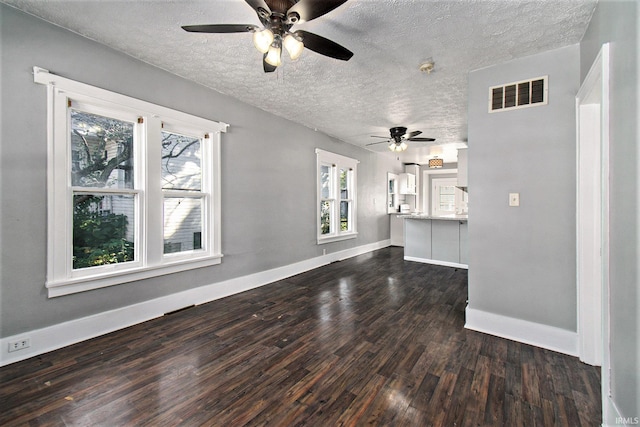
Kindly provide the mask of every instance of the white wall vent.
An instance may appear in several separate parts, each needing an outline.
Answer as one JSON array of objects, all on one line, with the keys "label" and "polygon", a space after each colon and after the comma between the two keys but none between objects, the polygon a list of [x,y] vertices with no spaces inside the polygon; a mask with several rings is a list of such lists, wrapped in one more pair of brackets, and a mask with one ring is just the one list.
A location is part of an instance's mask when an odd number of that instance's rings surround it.
[{"label": "white wall vent", "polygon": [[488,108],[490,113],[515,109],[542,105],[546,105],[548,101],[548,76],[538,77],[538,78],[489,87],[489,101]]}]

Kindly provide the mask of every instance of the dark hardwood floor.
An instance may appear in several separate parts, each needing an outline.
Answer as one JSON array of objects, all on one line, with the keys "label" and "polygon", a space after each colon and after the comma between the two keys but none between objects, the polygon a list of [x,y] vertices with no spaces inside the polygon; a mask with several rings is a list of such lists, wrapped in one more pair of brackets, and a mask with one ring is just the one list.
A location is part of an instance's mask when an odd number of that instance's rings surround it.
[{"label": "dark hardwood floor", "polygon": [[464,311],[467,294],[467,271],[402,261],[402,249],[391,247],[339,262],[248,292],[186,310],[5,367],[0,368],[0,426],[264,426],[358,426],[596,426],[601,423],[600,369],[580,363],[576,358],[464,329]]}]

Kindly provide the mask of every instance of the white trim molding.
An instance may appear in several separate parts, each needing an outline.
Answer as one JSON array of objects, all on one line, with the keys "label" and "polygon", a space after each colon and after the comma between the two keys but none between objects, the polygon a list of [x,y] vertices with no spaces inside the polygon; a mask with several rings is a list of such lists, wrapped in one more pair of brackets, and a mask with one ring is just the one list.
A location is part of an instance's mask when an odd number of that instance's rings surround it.
[{"label": "white trim molding", "polygon": [[575,332],[551,326],[510,317],[471,308],[466,306],[466,319],[465,328],[476,331],[551,350],[561,353],[576,356],[578,355],[577,342],[577,333]]},{"label": "white trim molding", "polygon": [[[47,179],[47,275],[45,285],[51,298],[139,280],[185,270],[220,264],[222,259],[221,244],[221,164],[220,155],[221,133],[227,132],[228,124],[199,117],[59,76],[38,67],[33,67],[34,83],[47,85]],[[73,111],[79,114],[104,116],[127,124],[130,150],[129,167],[133,177],[129,186],[112,186],[100,181],[99,186],[87,181],[71,179],[74,160],[71,135],[74,131],[71,118]],[[96,196],[99,200],[105,197],[121,197],[127,199],[126,206],[113,212],[128,219],[126,240],[130,242],[131,254],[117,262],[75,266],[73,231],[75,215],[74,200],[77,195]],[[162,188],[161,169],[163,132],[179,134],[199,142],[201,182],[199,186],[188,191]],[[200,247],[164,254],[164,202],[176,197],[187,198],[200,204],[201,218],[197,231],[201,236]],[[125,145],[123,139],[118,146],[110,149],[115,152]],[[174,225],[178,220],[169,220],[169,224]],[[86,153],[92,144],[86,143]]]},{"label": "white trim molding", "polygon": [[[199,305],[269,284],[328,264],[390,246],[390,239],[380,241],[320,256],[288,265],[196,288],[151,300],[38,329],[29,331],[0,339],[0,367],[10,364],[140,323],[163,316],[164,314],[194,305]],[[8,351],[9,343],[29,339],[30,347],[12,352]]]},{"label": "white trim molding", "polygon": [[468,269],[468,265],[464,264],[446,261],[436,260],[416,257],[408,256],[404,256],[404,260],[407,261],[417,262],[436,265],[442,266],[453,267],[457,268]]}]

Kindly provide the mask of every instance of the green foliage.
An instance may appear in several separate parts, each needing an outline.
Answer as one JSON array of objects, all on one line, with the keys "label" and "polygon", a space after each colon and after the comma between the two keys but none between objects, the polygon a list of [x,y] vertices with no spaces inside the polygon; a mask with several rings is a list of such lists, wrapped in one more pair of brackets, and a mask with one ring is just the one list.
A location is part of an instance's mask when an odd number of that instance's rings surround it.
[{"label": "green foliage", "polygon": [[75,269],[130,261],[134,260],[134,243],[125,239],[128,223],[126,215],[102,212],[97,208],[103,197],[87,196],[76,196],[74,208],[73,235],[73,265]]},{"label": "green foliage", "polygon": [[321,204],[321,235],[328,234],[331,232],[330,222],[331,218],[330,213],[330,202],[324,200]]}]

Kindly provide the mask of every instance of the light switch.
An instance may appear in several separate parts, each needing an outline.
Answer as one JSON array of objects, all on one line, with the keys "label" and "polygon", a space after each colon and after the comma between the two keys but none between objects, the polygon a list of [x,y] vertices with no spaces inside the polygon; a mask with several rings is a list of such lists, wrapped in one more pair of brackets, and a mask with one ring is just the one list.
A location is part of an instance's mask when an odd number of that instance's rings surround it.
[{"label": "light switch", "polygon": [[518,207],[519,205],[519,193],[509,193],[509,206],[514,207]]}]

